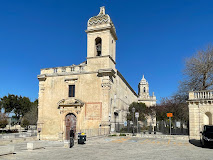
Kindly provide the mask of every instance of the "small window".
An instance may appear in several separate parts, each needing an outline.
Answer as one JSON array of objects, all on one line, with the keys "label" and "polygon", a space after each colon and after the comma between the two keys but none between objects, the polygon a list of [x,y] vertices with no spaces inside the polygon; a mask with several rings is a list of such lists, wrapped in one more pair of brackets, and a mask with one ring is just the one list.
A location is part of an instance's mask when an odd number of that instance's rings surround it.
[{"label": "small window", "polygon": [[71,67],[71,72],[72,72],[76,69],[74,67]]},{"label": "small window", "polygon": [[81,66],[79,66],[79,70],[82,71],[83,71],[84,68]]},{"label": "small window", "polygon": [[62,68],[62,72],[66,72],[66,68]]},{"label": "small window", "polygon": [[57,73],[57,68],[54,68],[54,73]]},{"label": "small window", "polygon": [[69,97],[75,97],[75,85],[69,85]]},{"label": "small window", "polygon": [[144,86],[144,94],[146,92],[146,88]]}]

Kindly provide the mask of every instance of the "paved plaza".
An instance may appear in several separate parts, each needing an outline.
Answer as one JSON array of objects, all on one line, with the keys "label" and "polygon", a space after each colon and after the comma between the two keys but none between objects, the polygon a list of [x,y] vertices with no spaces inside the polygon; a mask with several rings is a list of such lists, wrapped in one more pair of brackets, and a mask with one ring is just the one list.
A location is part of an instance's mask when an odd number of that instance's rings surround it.
[{"label": "paved plaza", "polygon": [[29,151],[26,148],[26,142],[15,144],[15,150],[16,154],[10,155],[0,156],[0,159],[5,160],[65,160],[69,159],[96,160],[104,159],[102,160],[126,159],[139,160],[143,159],[166,160],[176,159],[178,160],[183,159],[204,160],[208,160],[212,159],[213,155],[213,149],[205,148],[200,147],[198,143],[194,145],[185,140],[172,140],[164,139],[148,138],[126,137],[101,137],[103,138],[89,139],[84,145],[80,145],[76,144],[73,148],[64,148],[62,142],[57,142],[47,141],[45,144],[45,149],[40,149]]}]

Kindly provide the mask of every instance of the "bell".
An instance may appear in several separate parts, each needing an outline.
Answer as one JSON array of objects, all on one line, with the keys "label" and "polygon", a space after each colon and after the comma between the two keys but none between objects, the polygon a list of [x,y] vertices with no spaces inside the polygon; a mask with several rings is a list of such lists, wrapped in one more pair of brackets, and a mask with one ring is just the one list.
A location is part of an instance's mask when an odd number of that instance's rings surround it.
[{"label": "bell", "polygon": [[96,48],[98,52],[101,51],[101,44],[100,43],[96,45]]}]

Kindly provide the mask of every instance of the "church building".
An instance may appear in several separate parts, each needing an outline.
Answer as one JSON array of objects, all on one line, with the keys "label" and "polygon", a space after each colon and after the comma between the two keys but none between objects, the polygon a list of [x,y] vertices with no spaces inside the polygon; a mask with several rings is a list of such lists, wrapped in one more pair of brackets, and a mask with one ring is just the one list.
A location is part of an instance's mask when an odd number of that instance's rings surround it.
[{"label": "church building", "polygon": [[151,101],[151,97],[148,96],[148,87],[143,78],[140,84],[139,97],[122,75],[116,68],[116,45],[117,37],[115,27],[109,15],[105,13],[105,8],[101,7],[98,15],[90,18],[87,23],[87,28],[86,32],[87,36],[87,57],[86,61],[78,65],[59,67],[41,69],[40,75],[38,75],[39,85],[39,95],[38,118],[37,125],[41,140],[68,140],[69,138],[70,130],[74,130],[75,133],[84,132],[89,136],[93,136],[103,134],[108,134],[111,132],[115,131],[116,123],[123,124],[126,120],[126,116],[128,112],[128,108],[131,103],[139,101],[153,105],[156,100]]},{"label": "church building", "polygon": [[[149,85],[148,81],[144,78],[144,74],[138,86],[138,102],[141,103],[145,103],[147,107],[156,106],[156,97],[153,92],[152,96],[149,95]],[[147,120],[147,124],[145,125],[149,126],[152,126],[154,131],[154,126],[156,126],[156,116],[147,116],[146,118]]]}]

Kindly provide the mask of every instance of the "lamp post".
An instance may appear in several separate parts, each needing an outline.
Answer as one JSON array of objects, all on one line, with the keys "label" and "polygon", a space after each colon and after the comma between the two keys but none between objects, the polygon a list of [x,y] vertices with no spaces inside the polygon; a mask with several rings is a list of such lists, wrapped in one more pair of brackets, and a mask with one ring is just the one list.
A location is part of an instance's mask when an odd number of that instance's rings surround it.
[{"label": "lamp post", "polygon": [[134,129],[134,118],[135,114],[134,116],[135,108],[133,106],[132,110],[133,114],[133,136],[135,136]]},{"label": "lamp post", "polygon": [[111,131],[111,113],[109,113],[109,135]]},{"label": "lamp post", "polygon": [[135,112],[135,116],[137,120],[137,134],[138,132],[138,124],[139,112]]}]

